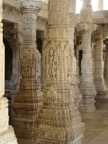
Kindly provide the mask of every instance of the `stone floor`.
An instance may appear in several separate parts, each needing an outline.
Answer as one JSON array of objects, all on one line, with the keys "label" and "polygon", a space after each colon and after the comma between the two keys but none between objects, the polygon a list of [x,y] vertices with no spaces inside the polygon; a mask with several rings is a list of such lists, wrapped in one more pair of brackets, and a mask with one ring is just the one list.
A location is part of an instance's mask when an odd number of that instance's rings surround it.
[{"label": "stone floor", "polygon": [[94,113],[90,113],[82,114],[82,120],[85,124],[85,137],[82,143],[83,144],[108,144],[108,104],[101,105],[99,104],[97,105],[97,109]]}]

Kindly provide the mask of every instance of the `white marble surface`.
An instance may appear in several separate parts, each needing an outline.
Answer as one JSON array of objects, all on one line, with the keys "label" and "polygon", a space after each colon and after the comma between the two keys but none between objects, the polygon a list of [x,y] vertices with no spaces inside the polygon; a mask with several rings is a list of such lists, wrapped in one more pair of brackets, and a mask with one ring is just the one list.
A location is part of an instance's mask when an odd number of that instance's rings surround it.
[{"label": "white marble surface", "polygon": [[83,114],[82,117],[83,123],[84,121],[86,125],[85,128],[85,137],[82,143],[83,144],[108,144],[108,107],[107,103],[106,105],[102,104],[104,105],[99,105],[97,106],[97,110],[95,112],[91,113]]}]

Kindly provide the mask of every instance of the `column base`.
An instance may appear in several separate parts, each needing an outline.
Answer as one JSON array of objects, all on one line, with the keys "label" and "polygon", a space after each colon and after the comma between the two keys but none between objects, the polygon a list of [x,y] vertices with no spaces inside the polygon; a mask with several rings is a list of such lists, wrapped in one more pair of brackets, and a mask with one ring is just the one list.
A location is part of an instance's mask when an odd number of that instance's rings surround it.
[{"label": "column base", "polygon": [[79,104],[82,98],[82,95],[79,89],[77,84],[71,84],[72,88],[74,91],[75,100],[75,104],[76,108],[79,108]]},{"label": "column base", "polygon": [[27,142],[29,142],[29,144],[33,144],[32,141],[35,137],[37,122],[36,122],[38,114],[38,113],[40,110],[42,106],[43,96],[42,98],[43,93],[39,91],[39,92],[36,93],[36,92],[27,93],[19,92],[16,96],[15,100],[13,104],[13,107],[15,111],[14,123],[15,125],[15,133],[17,137],[19,144],[28,144]]},{"label": "column base", "polygon": [[18,139],[18,144],[37,144],[36,140],[28,139]]},{"label": "column base", "polygon": [[80,108],[80,112],[85,113],[91,113],[95,111],[96,109],[97,108],[93,105],[89,107],[89,105],[84,106],[83,107],[81,106]]},{"label": "column base", "polygon": [[58,141],[51,139],[50,140],[46,139],[38,139],[37,143],[35,144],[81,144],[81,143],[83,136],[84,135],[81,135],[77,137],[71,141],[66,140],[68,141]]},{"label": "column base", "polygon": [[82,99],[81,103],[80,104],[80,112],[89,113],[90,112],[94,112],[96,110],[95,103],[95,99],[94,101],[93,96],[91,100],[89,96],[87,99]]},{"label": "column base", "polygon": [[104,91],[106,92],[98,92],[96,98],[96,102],[104,103],[108,103],[108,91]]},{"label": "column base", "polygon": [[6,131],[0,132],[0,144],[18,144],[15,136],[13,128],[10,126],[9,127]]}]

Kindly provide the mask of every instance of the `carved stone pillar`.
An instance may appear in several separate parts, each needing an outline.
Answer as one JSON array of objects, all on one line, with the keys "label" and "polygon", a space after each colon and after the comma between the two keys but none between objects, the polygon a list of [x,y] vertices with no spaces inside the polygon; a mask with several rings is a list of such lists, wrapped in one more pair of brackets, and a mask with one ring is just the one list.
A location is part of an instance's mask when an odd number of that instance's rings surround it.
[{"label": "carved stone pillar", "polygon": [[95,109],[95,104],[94,106],[95,100],[94,101],[96,94],[94,83],[93,68],[93,53],[92,49],[91,38],[92,32],[96,30],[96,26],[93,24],[92,15],[92,11],[91,0],[83,0],[83,6],[81,12],[81,14],[80,18],[81,22],[78,27],[80,32],[82,32],[82,46],[81,44],[82,50],[82,55],[81,70],[81,74],[80,89],[82,93],[83,96],[82,97],[81,107],[80,107],[82,112],[93,112]]},{"label": "carved stone pillar", "polygon": [[15,101],[13,105],[15,110],[16,115],[15,118],[15,131],[18,138],[18,140],[19,144],[33,144],[35,143],[34,138],[35,140],[36,126],[36,121],[38,113],[42,105],[42,95],[40,81],[40,66],[41,60],[40,54],[37,49],[36,46],[36,24],[37,14],[41,6],[40,2],[38,1],[33,0],[31,1],[22,0],[22,1],[19,0],[19,3],[22,9],[23,19],[23,24],[24,28],[23,35],[23,43],[20,50],[20,72],[22,77],[20,81],[20,88],[19,92],[16,96]]},{"label": "carved stone pillar", "polygon": [[[10,39],[9,44],[11,45],[13,53],[12,69],[12,73],[11,80],[9,83],[10,87],[11,101],[11,103],[13,103],[16,95],[19,91],[20,83],[21,76],[20,73],[20,48],[23,42],[23,36],[22,31],[23,33],[22,27],[23,29],[22,25],[15,24],[14,27],[14,31],[13,38]],[[15,117],[15,113],[13,109],[13,108],[12,106],[10,111],[11,115],[11,124],[14,125],[14,120],[13,118]]]},{"label": "carved stone pillar", "polygon": [[75,14],[76,12],[76,0],[69,0],[69,6],[70,4],[69,9],[69,13],[71,13]]},{"label": "carved stone pillar", "polygon": [[3,12],[2,4],[2,0],[0,2],[0,144],[9,144],[9,143],[13,144],[17,144],[16,138],[15,137],[14,132],[12,127],[8,125],[8,118],[9,120],[8,113],[8,101],[7,99],[3,97],[4,93],[4,77],[5,73],[4,68],[4,48],[5,50],[3,43],[2,23],[1,24],[2,18],[2,10]]},{"label": "carved stone pillar", "polygon": [[38,122],[39,122],[37,133],[37,143],[40,144],[62,144],[66,143],[70,144],[75,143],[81,143],[81,139],[83,136],[83,124],[81,123],[81,119],[78,112],[76,116],[75,110],[76,112],[74,101],[74,88],[73,90],[71,86],[72,80],[72,49],[69,43],[68,34],[68,13],[69,1],[65,0],[60,1],[58,0],[49,0],[49,8],[48,29],[48,33],[46,43],[44,47],[44,79],[45,83],[44,88],[44,103],[43,108],[39,114]]},{"label": "carved stone pillar", "polygon": [[106,46],[106,50],[105,61],[105,81],[107,89],[108,87],[108,40],[107,38],[104,42]]},{"label": "carved stone pillar", "polygon": [[104,9],[104,5],[102,4],[104,4],[103,0],[99,0],[98,3],[98,10],[101,11]]},{"label": "carved stone pillar", "polygon": [[82,96],[80,91],[79,90],[78,86],[77,71],[77,61],[75,56],[74,45],[74,40],[75,28],[78,22],[77,17],[76,19],[75,11],[71,11],[74,10],[76,7],[75,2],[77,1],[75,0],[71,0],[70,6],[69,9],[69,42],[72,49],[72,86],[74,90],[75,94],[74,93],[75,98],[76,108],[79,108],[79,104],[81,100]]},{"label": "carved stone pillar", "polygon": [[22,32],[21,34],[22,30],[22,27],[17,25],[14,25],[14,33],[13,38],[10,42],[11,48],[12,46],[13,55],[13,59],[12,64],[13,66],[11,80],[10,85],[10,89],[15,91],[17,92],[19,91],[20,77],[20,67],[19,69],[20,61],[20,46],[21,46],[23,41],[22,40]]},{"label": "carved stone pillar", "polygon": [[91,35],[94,30],[95,30],[94,25],[90,24],[82,24],[81,26],[80,24],[82,31],[83,29],[82,38],[82,47],[83,55],[81,65],[81,78],[80,89],[82,93],[83,97],[82,98],[81,107],[81,111],[84,112],[93,112],[95,109],[95,104],[94,106],[95,100],[94,101],[96,94],[94,83],[93,70],[93,57],[92,52],[91,39]]},{"label": "carved stone pillar", "polygon": [[80,16],[81,22],[88,23],[92,23],[93,22],[92,17],[92,12],[93,12],[91,4],[91,0],[83,0],[83,5],[81,11],[81,15]]},{"label": "carved stone pillar", "polygon": [[108,92],[105,84],[104,73],[104,68],[103,53],[103,41],[102,34],[98,35],[99,34],[96,34],[95,41],[95,51],[94,55],[95,71],[94,75],[95,77],[94,81],[95,83],[95,87],[97,92],[97,96],[96,99],[99,100],[104,101],[107,96]]}]

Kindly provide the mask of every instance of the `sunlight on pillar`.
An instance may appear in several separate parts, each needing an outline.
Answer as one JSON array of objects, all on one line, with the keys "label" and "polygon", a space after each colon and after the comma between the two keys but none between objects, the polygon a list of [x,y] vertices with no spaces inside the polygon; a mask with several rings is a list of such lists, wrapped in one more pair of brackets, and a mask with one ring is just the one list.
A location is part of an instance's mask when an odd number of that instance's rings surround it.
[{"label": "sunlight on pillar", "polygon": [[[76,0],[76,13],[80,13],[81,7],[82,9],[83,0]],[[91,0],[91,4],[92,4],[93,11],[98,11],[98,6],[99,0]],[[108,0],[103,0],[104,6],[104,10],[108,10]]]}]

